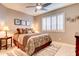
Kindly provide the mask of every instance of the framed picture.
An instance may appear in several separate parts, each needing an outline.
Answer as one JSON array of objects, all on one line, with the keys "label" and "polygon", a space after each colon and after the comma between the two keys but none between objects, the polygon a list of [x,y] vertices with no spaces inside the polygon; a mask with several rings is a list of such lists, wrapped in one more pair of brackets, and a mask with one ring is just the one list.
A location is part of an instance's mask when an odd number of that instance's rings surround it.
[{"label": "framed picture", "polygon": [[29,27],[31,22],[29,20],[28,22],[27,20],[27,24]]},{"label": "framed picture", "polygon": [[19,19],[14,19],[14,24],[17,25],[21,25],[21,20]]},{"label": "framed picture", "polygon": [[25,25],[23,26],[27,25],[27,21],[23,20],[21,20],[21,25]]}]

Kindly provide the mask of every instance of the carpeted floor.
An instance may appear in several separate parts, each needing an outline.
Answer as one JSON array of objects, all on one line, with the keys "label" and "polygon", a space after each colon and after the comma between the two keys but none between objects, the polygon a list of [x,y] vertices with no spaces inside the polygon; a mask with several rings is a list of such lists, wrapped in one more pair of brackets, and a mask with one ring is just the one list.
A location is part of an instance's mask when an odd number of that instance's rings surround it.
[{"label": "carpeted floor", "polygon": [[[75,51],[74,47],[73,47],[69,45],[63,45],[56,42],[53,42],[51,45],[41,50],[33,55],[34,56],[75,56]],[[6,51],[5,49],[0,50],[0,56],[27,56],[29,55],[16,47],[14,45],[13,47],[9,47]],[[69,52],[68,53],[68,51],[69,51]]]}]

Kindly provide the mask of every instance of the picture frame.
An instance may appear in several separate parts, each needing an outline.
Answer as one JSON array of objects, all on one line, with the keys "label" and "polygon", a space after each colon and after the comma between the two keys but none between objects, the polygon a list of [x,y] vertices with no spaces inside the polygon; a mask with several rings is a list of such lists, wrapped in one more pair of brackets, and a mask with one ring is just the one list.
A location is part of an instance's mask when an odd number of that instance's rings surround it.
[{"label": "picture frame", "polygon": [[14,24],[17,25],[21,25],[21,20],[19,19],[14,19]]},{"label": "picture frame", "polygon": [[32,22],[28,21],[27,22],[27,26],[30,26],[30,23]]},{"label": "picture frame", "polygon": [[30,26],[30,21],[26,20],[16,19],[14,19],[14,24],[17,25],[28,26]]},{"label": "picture frame", "polygon": [[27,21],[23,20],[21,20],[21,25],[25,26],[26,24],[27,26]]}]

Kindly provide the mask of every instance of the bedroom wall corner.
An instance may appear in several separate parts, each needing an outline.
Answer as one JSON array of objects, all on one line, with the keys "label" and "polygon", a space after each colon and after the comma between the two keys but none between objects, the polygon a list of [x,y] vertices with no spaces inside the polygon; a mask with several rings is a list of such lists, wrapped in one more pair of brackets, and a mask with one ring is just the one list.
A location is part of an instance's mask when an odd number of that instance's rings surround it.
[{"label": "bedroom wall corner", "polygon": [[52,11],[44,14],[39,15],[34,17],[35,22],[34,23],[34,24],[39,26],[36,27],[35,25],[34,27],[38,28],[37,29],[37,31],[41,32],[41,18],[44,16],[54,14],[60,12],[64,12],[65,14],[65,20],[66,20],[65,23],[65,32],[52,32],[48,34],[51,36],[52,40],[59,42],[68,43],[69,44],[73,44],[74,46],[75,42],[75,39],[76,41],[75,37],[74,37],[76,32],[79,32],[79,20],[78,20],[75,22],[68,22],[66,19],[67,17],[71,17],[72,18],[78,16],[79,16],[79,4],[77,4],[79,3],[75,4],[65,7]]}]

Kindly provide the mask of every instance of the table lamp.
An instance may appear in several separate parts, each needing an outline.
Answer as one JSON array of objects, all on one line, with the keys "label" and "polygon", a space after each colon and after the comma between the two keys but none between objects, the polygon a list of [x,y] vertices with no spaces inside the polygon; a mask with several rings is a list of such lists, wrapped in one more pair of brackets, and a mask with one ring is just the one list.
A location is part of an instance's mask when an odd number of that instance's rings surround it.
[{"label": "table lamp", "polygon": [[4,36],[7,37],[7,33],[9,30],[8,26],[6,26],[3,28],[3,32],[4,30],[6,35]]}]

